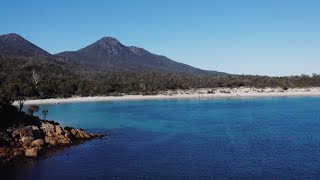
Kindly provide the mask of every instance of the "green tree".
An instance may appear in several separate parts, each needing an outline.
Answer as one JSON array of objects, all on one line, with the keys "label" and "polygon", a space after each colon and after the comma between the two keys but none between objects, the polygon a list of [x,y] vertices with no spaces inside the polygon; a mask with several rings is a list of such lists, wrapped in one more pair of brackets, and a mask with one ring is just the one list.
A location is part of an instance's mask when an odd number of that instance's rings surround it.
[{"label": "green tree", "polygon": [[48,109],[46,109],[42,111],[43,117],[43,118],[45,121],[48,113]]},{"label": "green tree", "polygon": [[38,112],[39,110],[39,106],[33,105],[32,105],[28,107],[28,114],[32,116],[33,116],[34,112]]}]

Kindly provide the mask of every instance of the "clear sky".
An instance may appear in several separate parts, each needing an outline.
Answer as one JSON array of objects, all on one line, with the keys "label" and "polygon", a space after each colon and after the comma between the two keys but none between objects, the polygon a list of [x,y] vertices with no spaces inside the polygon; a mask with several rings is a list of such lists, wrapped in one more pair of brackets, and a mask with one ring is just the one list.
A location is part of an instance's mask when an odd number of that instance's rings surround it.
[{"label": "clear sky", "polygon": [[132,45],[141,47],[154,53],[164,55],[174,60],[204,69],[222,71],[230,73],[269,75],[275,76],[320,73],[320,0],[156,0],[54,0],[50,1],[40,0],[0,0],[0,34],[15,32],[51,53],[55,53],[68,50],[76,50],[94,42],[104,36],[111,36],[116,38],[125,45]]}]

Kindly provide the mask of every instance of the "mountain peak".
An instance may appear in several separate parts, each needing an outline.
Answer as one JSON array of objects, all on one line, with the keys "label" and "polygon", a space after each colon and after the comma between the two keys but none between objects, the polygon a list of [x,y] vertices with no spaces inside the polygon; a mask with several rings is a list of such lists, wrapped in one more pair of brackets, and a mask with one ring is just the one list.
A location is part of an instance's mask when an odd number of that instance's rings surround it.
[{"label": "mountain peak", "polygon": [[106,36],[91,44],[77,51],[73,51],[63,52],[56,54],[57,57],[71,61],[83,63],[96,66],[101,67],[118,70],[131,71],[139,71],[137,72],[146,71],[150,72],[173,73],[196,74],[209,74],[214,73],[219,74],[216,72],[210,72],[203,70],[181,63],[172,60],[164,56],[154,54],[143,49],[138,47],[132,46],[126,46],[122,44],[115,38]]},{"label": "mountain peak", "polygon": [[104,36],[106,37],[104,37],[97,41],[98,44],[105,46],[105,45],[112,46],[123,46],[116,38],[110,37]]},{"label": "mountain peak", "polygon": [[24,38],[19,35],[15,33],[8,33],[10,34],[5,34],[0,36],[0,38],[1,40],[6,42],[7,41],[14,41],[25,40]]},{"label": "mountain peak", "polygon": [[125,48],[125,46],[121,44],[118,40],[112,37],[103,37],[94,43],[80,50],[81,51],[87,53],[93,52],[95,53],[113,56],[118,55],[121,51],[121,50]]},{"label": "mountain peak", "polygon": [[15,33],[11,33],[9,34],[5,34],[0,36],[0,44],[1,42],[0,50],[0,54],[9,55],[21,56],[32,57],[39,56],[48,57],[52,55],[30,42],[19,35]]}]

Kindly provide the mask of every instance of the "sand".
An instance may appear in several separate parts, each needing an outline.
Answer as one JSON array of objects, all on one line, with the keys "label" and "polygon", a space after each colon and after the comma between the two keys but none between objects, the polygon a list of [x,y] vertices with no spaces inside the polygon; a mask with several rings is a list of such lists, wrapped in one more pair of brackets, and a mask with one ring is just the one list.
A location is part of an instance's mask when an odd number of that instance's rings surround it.
[{"label": "sand", "polygon": [[[37,104],[35,105],[46,104],[74,103],[89,102],[119,101],[144,100],[169,99],[201,99],[201,100],[217,98],[235,98],[258,97],[282,97],[312,96],[320,96],[320,87],[302,88],[292,88],[285,90],[281,88],[255,88],[241,87],[239,88],[206,88],[200,89],[178,90],[164,91],[159,93],[158,95],[145,95],[147,96],[139,95],[134,95],[112,96],[103,96],[81,97],[62,98],[50,99],[46,99],[26,100],[24,105]],[[17,105],[17,101],[12,104]]]}]

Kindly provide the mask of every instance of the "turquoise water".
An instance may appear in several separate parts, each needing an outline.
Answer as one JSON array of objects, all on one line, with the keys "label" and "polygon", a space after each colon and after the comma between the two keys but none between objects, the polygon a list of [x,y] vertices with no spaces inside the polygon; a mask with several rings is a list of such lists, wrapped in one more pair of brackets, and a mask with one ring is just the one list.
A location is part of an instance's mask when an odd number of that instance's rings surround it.
[{"label": "turquoise water", "polygon": [[86,178],[113,179],[222,179],[234,178],[253,179],[269,178],[290,179],[294,178],[303,179],[318,179],[320,174],[320,98],[316,97],[282,98],[222,99],[200,100],[164,100],[67,104],[40,106],[49,110],[48,119],[54,119],[64,125],[79,127],[95,132],[109,134],[106,138],[95,140],[57,152],[55,155],[27,165],[14,171],[14,177],[18,179],[82,179]]}]

